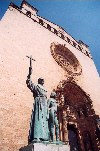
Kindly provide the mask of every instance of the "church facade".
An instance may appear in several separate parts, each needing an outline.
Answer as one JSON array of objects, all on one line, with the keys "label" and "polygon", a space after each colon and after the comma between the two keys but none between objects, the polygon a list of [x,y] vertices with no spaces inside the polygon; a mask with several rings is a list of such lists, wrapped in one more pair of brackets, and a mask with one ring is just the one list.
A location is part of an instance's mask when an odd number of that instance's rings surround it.
[{"label": "church facade", "polygon": [[55,90],[57,94],[58,112],[59,125],[60,133],[60,140],[66,143],[69,143],[72,151],[75,145],[78,151],[99,151],[99,142],[100,136],[98,135],[99,131],[98,125],[97,121],[99,121],[100,110],[99,108],[100,104],[99,100],[100,96],[100,78],[96,68],[89,50],[89,47],[81,41],[76,40],[71,36],[62,28],[38,15],[38,10],[29,4],[25,1],[23,1],[20,7],[19,7],[12,3],[9,6],[3,18],[0,22],[0,79],[1,83],[0,90],[0,97],[1,103],[0,108],[1,126],[0,131],[1,135],[0,141],[1,139],[0,150],[4,151],[12,150],[16,151],[23,146],[27,145],[28,141],[29,131],[31,128],[31,119],[30,117],[32,113],[33,103],[34,102],[33,97],[26,85],[26,79],[28,74],[29,60],[26,56],[32,55],[35,60],[36,60],[33,64],[33,70],[32,79],[33,83],[37,83],[37,79],[40,77],[43,77],[45,81],[45,86],[48,91],[48,98],[52,90]]}]

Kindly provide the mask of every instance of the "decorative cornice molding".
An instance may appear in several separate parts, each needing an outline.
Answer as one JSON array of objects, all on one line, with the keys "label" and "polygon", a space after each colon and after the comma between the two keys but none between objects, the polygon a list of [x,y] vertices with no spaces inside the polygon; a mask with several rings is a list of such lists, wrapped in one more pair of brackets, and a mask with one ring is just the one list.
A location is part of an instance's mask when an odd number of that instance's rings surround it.
[{"label": "decorative cornice molding", "polygon": [[[26,16],[33,20],[33,21],[38,23],[42,26],[47,29],[51,32],[55,34],[55,35],[59,37],[71,45],[75,48],[77,49],[87,56],[92,59],[92,57],[89,51],[87,50],[85,50],[89,48],[88,47],[88,46],[81,41],[81,43],[77,41],[64,30],[63,28],[49,21],[48,20],[41,17],[37,15],[33,15],[29,10],[25,10],[23,13],[22,9],[22,5],[25,4],[28,6],[31,6],[31,7],[33,11],[33,7],[35,10],[35,11],[39,11],[35,8],[29,4],[24,0],[21,5],[20,8],[14,4],[12,3],[10,3],[9,8],[11,11],[12,11],[10,7],[12,7],[16,9],[21,13],[22,13]],[[57,26],[59,28],[59,31],[57,28],[53,27],[53,25]],[[85,45],[83,46],[87,48],[85,49],[81,46],[83,45]],[[62,31],[60,31],[61,28]],[[61,32],[63,31],[64,33]],[[51,25],[52,23],[52,27]],[[71,40],[70,38],[71,37]]]}]

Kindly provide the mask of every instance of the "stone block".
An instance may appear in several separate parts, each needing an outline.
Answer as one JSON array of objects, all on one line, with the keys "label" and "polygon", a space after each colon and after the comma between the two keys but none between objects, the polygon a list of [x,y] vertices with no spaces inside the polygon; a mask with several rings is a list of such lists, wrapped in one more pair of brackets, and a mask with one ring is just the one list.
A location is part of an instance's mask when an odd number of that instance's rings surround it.
[{"label": "stone block", "polygon": [[50,144],[44,143],[46,144],[42,143],[33,143],[35,144],[31,144],[20,149],[19,151],[70,151],[70,149],[69,145],[55,144]]}]

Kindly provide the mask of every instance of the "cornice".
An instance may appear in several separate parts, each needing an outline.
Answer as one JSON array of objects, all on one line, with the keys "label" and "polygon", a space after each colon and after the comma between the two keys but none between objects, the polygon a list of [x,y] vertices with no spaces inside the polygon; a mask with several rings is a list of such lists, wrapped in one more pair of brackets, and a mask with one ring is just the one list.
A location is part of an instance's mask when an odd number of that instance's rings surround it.
[{"label": "cornice", "polygon": [[[12,7],[16,9],[21,13],[25,15],[27,17],[31,19],[35,22],[36,22],[51,32],[65,41],[78,50],[84,54],[88,57],[92,59],[92,57],[89,51],[88,50],[88,46],[85,44],[80,40],[79,42],[76,40],[70,35],[61,27],[51,22],[44,18],[37,15],[33,15],[30,11],[26,10],[25,11],[24,13],[22,10],[23,4],[24,4],[32,8],[33,11],[33,8],[36,12],[39,11],[24,0],[21,5],[20,7],[16,6],[14,3],[10,3],[9,7],[10,11],[12,11],[11,8]],[[53,27],[53,26],[57,26],[57,28]],[[83,46],[86,48],[85,50],[83,47]],[[64,34],[62,32],[63,30]],[[71,36],[71,40],[70,38]],[[51,25],[52,24],[52,27]],[[60,29],[57,29],[58,28]]]}]

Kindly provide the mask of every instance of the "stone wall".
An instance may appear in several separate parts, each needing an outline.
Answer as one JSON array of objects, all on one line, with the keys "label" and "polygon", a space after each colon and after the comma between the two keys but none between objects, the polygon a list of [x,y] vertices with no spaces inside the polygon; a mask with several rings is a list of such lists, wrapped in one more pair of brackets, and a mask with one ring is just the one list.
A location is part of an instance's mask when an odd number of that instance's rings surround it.
[{"label": "stone wall", "polygon": [[90,58],[67,42],[55,34],[45,28],[38,23],[33,20],[22,13],[16,8],[12,7],[12,9],[8,9],[4,17],[0,22],[0,84],[0,101],[1,99],[0,108],[0,117],[1,121],[0,136],[0,151],[10,151],[14,150],[14,151],[18,150],[21,146],[27,145],[30,118],[31,116],[31,111],[33,107],[33,100],[32,93],[28,89],[26,85],[26,79],[28,72],[29,60],[25,55],[32,55],[35,60],[36,60],[33,64],[33,73],[32,78],[34,83],[37,83],[37,79],[40,77],[44,77],[45,81],[45,86],[48,91],[48,98],[51,91],[57,87],[62,80],[67,80],[70,75],[60,66],[57,63],[54,59],[51,54],[51,50],[50,48],[52,43],[64,45],[75,55],[80,64],[82,68],[82,74],[74,78],[75,82],[88,94],[89,94],[93,102],[94,108],[97,114],[99,114],[99,100],[100,96],[99,92],[100,88],[99,86],[100,79],[93,62],[91,58]]}]

